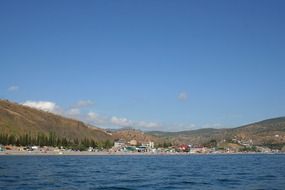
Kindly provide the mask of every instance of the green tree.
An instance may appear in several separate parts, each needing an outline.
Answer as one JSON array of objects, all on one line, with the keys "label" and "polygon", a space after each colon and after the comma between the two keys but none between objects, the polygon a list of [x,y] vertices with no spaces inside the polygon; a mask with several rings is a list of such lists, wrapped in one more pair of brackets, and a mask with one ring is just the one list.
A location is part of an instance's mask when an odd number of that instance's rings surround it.
[{"label": "green tree", "polygon": [[8,144],[11,145],[15,145],[16,143],[16,139],[14,135],[10,135],[8,139]]}]

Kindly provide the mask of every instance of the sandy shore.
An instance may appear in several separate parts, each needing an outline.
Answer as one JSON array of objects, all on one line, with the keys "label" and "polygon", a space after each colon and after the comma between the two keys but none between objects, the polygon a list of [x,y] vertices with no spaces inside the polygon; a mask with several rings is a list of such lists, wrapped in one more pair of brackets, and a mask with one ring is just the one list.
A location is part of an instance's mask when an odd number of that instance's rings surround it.
[{"label": "sandy shore", "polygon": [[[100,151],[102,152],[77,151],[59,151],[61,152],[55,151],[49,151],[45,152],[39,151],[20,151],[10,150],[8,151],[0,152],[0,156],[9,156],[13,155],[22,156],[104,156],[111,155],[109,156],[116,155],[120,156],[127,155],[125,156],[134,155],[157,156],[164,155],[231,155],[250,154],[277,154],[275,153],[253,153],[255,152],[244,153],[238,152],[240,153],[155,153],[147,152],[143,153],[133,152],[135,153],[129,152],[108,152]],[[285,154],[283,153],[276,153],[279,154]]]},{"label": "sandy shore", "polygon": [[69,156],[67,155],[73,156],[77,156],[75,155],[82,156],[97,156],[116,155],[188,155],[190,154],[180,153],[148,153],[150,152],[145,153],[141,153],[135,152],[136,153],[128,152],[102,152],[104,151],[99,152],[77,151],[60,151],[62,152],[50,151],[45,152],[37,151],[16,151],[12,150],[14,151],[8,151],[0,152],[0,156],[18,155],[21,156],[46,156],[65,156],[63,155]]}]

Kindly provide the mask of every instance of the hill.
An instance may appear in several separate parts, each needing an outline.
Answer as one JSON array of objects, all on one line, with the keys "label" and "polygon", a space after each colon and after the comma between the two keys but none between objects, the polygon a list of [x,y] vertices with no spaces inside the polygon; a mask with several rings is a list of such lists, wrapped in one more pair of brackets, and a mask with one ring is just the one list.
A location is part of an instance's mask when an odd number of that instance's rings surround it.
[{"label": "hill", "polygon": [[191,130],[186,131],[174,132],[170,132],[152,131],[147,133],[161,138],[162,138],[166,141],[172,142],[174,144],[189,144],[200,145],[214,139],[218,141],[222,140],[226,135],[228,131],[228,129],[220,129],[207,128],[203,129]]},{"label": "hill", "polygon": [[269,144],[285,144],[285,117],[278,117],[280,118],[275,118],[262,121],[247,125],[232,129],[232,135],[239,139],[243,139],[247,140],[250,139],[252,140],[254,144],[258,145]]},{"label": "hill", "polygon": [[113,138],[116,139],[123,139],[128,142],[129,141],[133,139],[137,140],[139,144],[140,143],[143,143],[151,141],[156,143],[157,144],[162,143],[163,140],[160,137],[145,133],[145,132],[136,129],[130,128],[121,128],[123,129],[115,130],[112,133]]},{"label": "hill", "polygon": [[5,134],[17,136],[21,136],[27,134],[31,136],[35,136],[39,134],[49,135],[51,133],[55,134],[58,138],[65,138],[71,140],[79,139],[78,140],[88,139],[96,141],[103,141],[121,139],[128,141],[134,139],[141,143],[151,141],[160,144],[171,142],[173,144],[186,144],[201,145],[206,144],[212,141],[220,142],[225,141],[232,142],[233,140],[245,142],[249,142],[254,145],[275,146],[281,146],[285,145],[285,117],[275,118],[262,121],[235,128],[230,128],[218,129],[208,128],[195,130],[175,132],[167,132],[157,131],[145,132],[130,128],[126,128],[118,130],[114,130],[107,132],[103,129],[90,126],[80,121],[68,118],[51,113],[39,110],[4,100],[0,100],[0,135]]},{"label": "hill", "polygon": [[246,142],[250,142],[255,145],[285,145],[285,117],[281,117],[279,118],[275,118],[262,121],[239,127],[235,128],[219,129],[215,129],[211,128],[194,130],[186,131],[174,132],[170,132],[152,131],[147,133],[170,141],[177,144],[185,143],[188,144],[200,145],[208,142],[212,140],[216,140],[217,142],[225,140],[231,141],[234,139]]},{"label": "hill", "polygon": [[50,133],[54,133],[57,137],[62,138],[66,138],[71,140],[76,139],[81,140],[86,138],[91,140],[100,141],[111,140],[113,139],[111,135],[98,128],[93,128],[88,126],[82,122],[72,119],[67,118],[57,115],[25,106],[5,100],[0,100],[0,133],[18,136],[29,134],[33,136],[40,134],[48,135]]}]

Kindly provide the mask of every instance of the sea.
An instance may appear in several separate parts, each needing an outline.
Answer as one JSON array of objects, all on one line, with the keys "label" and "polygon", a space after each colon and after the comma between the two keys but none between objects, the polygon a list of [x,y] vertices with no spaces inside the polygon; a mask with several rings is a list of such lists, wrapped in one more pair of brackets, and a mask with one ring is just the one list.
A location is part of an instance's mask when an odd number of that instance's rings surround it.
[{"label": "sea", "polygon": [[147,156],[143,155],[131,156],[126,155],[122,156],[37,156],[0,156],[0,190],[17,189],[26,190],[37,189],[55,189],[70,190],[74,189],[131,190],[136,189],[147,190],[158,189],[203,189],[239,189],[270,190],[285,189],[285,155],[271,154],[242,154],[238,155],[163,155]]}]

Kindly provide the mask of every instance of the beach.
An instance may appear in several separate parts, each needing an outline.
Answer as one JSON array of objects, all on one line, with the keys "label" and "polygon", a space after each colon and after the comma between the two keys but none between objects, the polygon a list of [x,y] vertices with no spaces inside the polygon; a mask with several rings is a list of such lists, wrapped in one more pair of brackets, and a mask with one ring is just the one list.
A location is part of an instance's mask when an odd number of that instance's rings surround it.
[{"label": "beach", "polygon": [[116,155],[188,155],[185,153],[163,153],[143,152],[116,152],[100,151],[96,152],[82,151],[44,151],[46,152],[40,151],[24,151],[12,150],[8,150],[6,151],[0,152],[0,156],[7,156],[11,155],[26,156],[63,156],[63,155],[70,156],[77,156],[75,155],[82,156],[97,156]]}]

